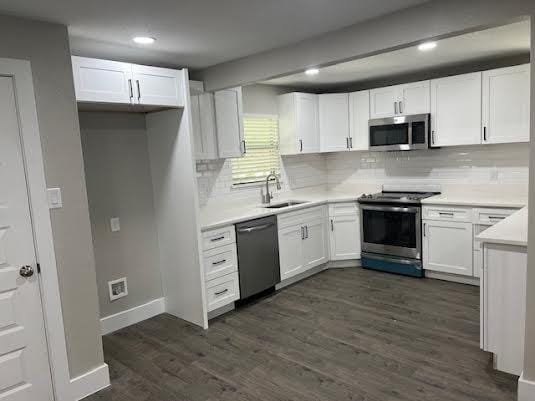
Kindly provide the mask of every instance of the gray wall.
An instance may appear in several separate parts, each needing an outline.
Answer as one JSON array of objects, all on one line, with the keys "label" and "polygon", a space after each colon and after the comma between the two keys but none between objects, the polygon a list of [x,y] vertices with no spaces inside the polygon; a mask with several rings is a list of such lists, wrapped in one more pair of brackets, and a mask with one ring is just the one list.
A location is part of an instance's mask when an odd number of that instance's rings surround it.
[{"label": "gray wall", "polygon": [[103,360],[94,262],[77,111],[74,92],[67,30],[65,26],[43,23],[10,17],[0,16],[0,57],[30,60],[32,68],[40,133],[42,141],[47,187],[58,187],[62,188],[63,208],[51,211],[51,219],[58,270],[68,355],[71,377],[77,376],[101,364]]},{"label": "gray wall", "polygon": [[[93,239],[101,318],[135,307],[162,296],[162,288],[157,237],[145,120],[145,114],[110,112],[81,112],[79,116]],[[111,302],[109,298],[108,281],[127,276],[128,284],[128,296]],[[120,232],[110,232],[110,217],[120,217]]]},{"label": "gray wall", "polygon": [[245,114],[267,114],[278,115],[278,107],[277,96],[286,93],[293,91],[289,88],[259,84],[254,84],[246,86],[242,87],[243,103],[243,109]]}]

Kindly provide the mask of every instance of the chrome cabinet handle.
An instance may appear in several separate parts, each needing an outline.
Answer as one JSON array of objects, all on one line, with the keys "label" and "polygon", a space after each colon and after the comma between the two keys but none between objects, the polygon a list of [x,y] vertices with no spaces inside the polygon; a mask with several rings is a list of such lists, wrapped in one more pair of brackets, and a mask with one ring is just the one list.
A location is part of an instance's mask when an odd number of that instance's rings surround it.
[{"label": "chrome cabinet handle", "polygon": [[226,262],[226,259],[224,259],[214,262],[212,262],[212,265],[215,266],[222,264]]},{"label": "chrome cabinet handle", "polygon": [[404,113],[403,112],[402,105],[402,101],[397,102],[399,103],[398,109],[400,114]]},{"label": "chrome cabinet handle", "polygon": [[330,220],[331,226],[331,231],[334,231],[334,226],[333,219]]},{"label": "chrome cabinet handle", "polygon": [[301,239],[303,240],[305,239],[304,232],[304,228],[302,225],[301,230]]},{"label": "chrome cabinet handle", "polygon": [[218,237],[210,239],[211,242],[216,242],[221,240],[225,238],[225,236],[222,236]]},{"label": "chrome cabinet handle", "polygon": [[398,102],[394,102],[394,109],[396,116],[398,113]]},{"label": "chrome cabinet handle", "polygon": [[346,137],[346,148],[349,149],[350,148],[349,145],[349,137]]},{"label": "chrome cabinet handle", "polygon": [[300,152],[304,151],[303,150],[303,143],[302,139],[299,139],[300,145]]},{"label": "chrome cabinet handle", "polygon": [[426,223],[423,223],[423,236],[426,237]]},{"label": "chrome cabinet handle", "polygon": [[138,101],[140,101],[141,97],[140,87],[140,83],[139,80],[136,80],[137,89],[138,93]]},{"label": "chrome cabinet handle", "polygon": [[130,100],[132,100],[134,96],[133,92],[132,79],[128,79],[129,89],[130,96]]},{"label": "chrome cabinet handle", "polygon": [[19,271],[20,276],[27,278],[31,277],[34,273],[34,269],[29,265],[25,265],[21,267]]},{"label": "chrome cabinet handle", "polygon": [[505,219],[505,216],[488,216],[489,219],[501,220]]},{"label": "chrome cabinet handle", "polygon": [[487,126],[483,127],[483,139],[486,143],[487,139],[487,127],[485,127]]},{"label": "chrome cabinet handle", "polygon": [[350,149],[354,148],[353,147],[353,144],[352,139],[354,138],[350,137],[349,136]]},{"label": "chrome cabinet handle", "polygon": [[439,212],[439,215],[442,216],[446,216],[453,217],[454,215],[454,213],[452,212]]},{"label": "chrome cabinet handle", "polygon": [[246,144],[245,140],[242,140],[243,150],[243,154],[246,154],[247,153]]},{"label": "chrome cabinet handle", "polygon": [[225,289],[214,293],[215,296],[219,296],[226,293],[227,291],[228,293],[228,288]]},{"label": "chrome cabinet handle", "polygon": [[309,238],[308,237],[308,226],[303,227],[305,228],[305,239]]},{"label": "chrome cabinet handle", "polygon": [[432,145],[436,144],[435,143],[435,132],[433,129],[432,133],[431,142],[432,140]]}]

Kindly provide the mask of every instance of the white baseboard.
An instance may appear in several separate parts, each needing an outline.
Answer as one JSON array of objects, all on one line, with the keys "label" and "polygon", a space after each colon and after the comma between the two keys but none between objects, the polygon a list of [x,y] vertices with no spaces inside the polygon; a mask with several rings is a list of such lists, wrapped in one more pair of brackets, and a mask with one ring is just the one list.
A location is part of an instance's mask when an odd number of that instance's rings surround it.
[{"label": "white baseboard", "polygon": [[330,269],[344,268],[353,267],[360,267],[361,265],[361,260],[359,259],[352,259],[348,260],[338,260],[340,261],[333,260],[328,262],[327,264],[327,268]]},{"label": "white baseboard", "polygon": [[104,363],[103,364],[92,370],[70,380],[71,386],[71,399],[78,401],[109,386],[110,382],[108,365]]},{"label": "white baseboard", "polygon": [[276,290],[279,290],[295,283],[316,274],[327,269],[327,263],[326,263],[319,266],[317,266],[306,271],[284,280],[275,286]]},{"label": "white baseboard", "polygon": [[131,325],[165,312],[165,298],[162,297],[130,309],[105,317],[101,319],[101,330],[102,336]]},{"label": "white baseboard", "polygon": [[518,401],[535,401],[535,381],[532,381],[525,379],[523,373],[518,382]]},{"label": "white baseboard", "polygon": [[475,277],[462,276],[460,275],[438,272],[427,270],[425,270],[425,278],[437,279],[447,281],[476,286],[480,286],[480,282],[479,278]]}]

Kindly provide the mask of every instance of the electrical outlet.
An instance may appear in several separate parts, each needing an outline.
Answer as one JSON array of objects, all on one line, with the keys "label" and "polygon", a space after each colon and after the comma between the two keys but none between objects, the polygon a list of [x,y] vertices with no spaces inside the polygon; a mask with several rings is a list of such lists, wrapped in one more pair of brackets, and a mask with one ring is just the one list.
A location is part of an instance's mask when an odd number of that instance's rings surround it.
[{"label": "electrical outlet", "polygon": [[110,219],[110,227],[112,232],[116,232],[120,231],[120,221],[119,217],[115,217]]},{"label": "electrical outlet", "polygon": [[124,297],[128,295],[127,281],[127,277],[124,277],[119,279],[111,281],[108,282],[109,291],[109,295],[110,301],[113,301],[120,298]]}]

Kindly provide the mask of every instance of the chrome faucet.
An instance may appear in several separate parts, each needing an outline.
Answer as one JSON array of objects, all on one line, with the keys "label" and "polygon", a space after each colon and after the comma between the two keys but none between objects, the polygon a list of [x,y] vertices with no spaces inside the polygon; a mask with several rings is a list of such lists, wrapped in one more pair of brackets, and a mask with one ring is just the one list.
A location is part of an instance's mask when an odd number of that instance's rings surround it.
[{"label": "chrome faucet", "polygon": [[273,196],[270,192],[269,189],[269,181],[271,177],[274,177],[276,181],[276,185],[278,190],[280,190],[281,186],[278,178],[274,171],[272,171],[266,178],[266,192],[264,195],[263,188],[261,192],[262,202],[264,204],[269,204]]}]

